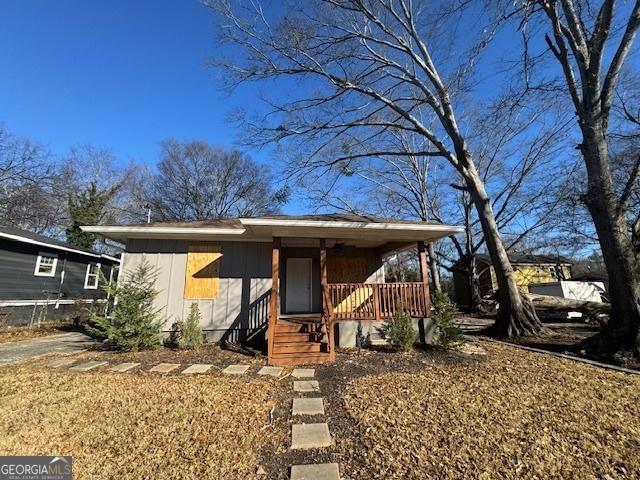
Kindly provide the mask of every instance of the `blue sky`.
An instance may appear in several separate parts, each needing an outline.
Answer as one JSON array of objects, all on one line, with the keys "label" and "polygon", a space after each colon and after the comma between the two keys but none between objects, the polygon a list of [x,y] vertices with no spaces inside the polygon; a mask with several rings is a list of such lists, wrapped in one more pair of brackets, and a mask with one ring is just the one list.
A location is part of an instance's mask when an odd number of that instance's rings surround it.
[{"label": "blue sky", "polygon": [[[152,163],[157,159],[160,141],[166,138],[199,139],[222,145],[231,145],[236,138],[236,126],[228,121],[228,114],[237,107],[256,104],[256,94],[246,87],[229,96],[218,88],[214,70],[206,66],[207,59],[215,56],[217,46],[214,37],[214,16],[196,0],[113,0],[106,2],[79,0],[0,0],[0,120],[11,132],[43,142],[56,154],[63,154],[71,145],[90,144],[108,148],[123,160],[131,159]],[[268,152],[250,152],[262,163],[272,160]]]}]

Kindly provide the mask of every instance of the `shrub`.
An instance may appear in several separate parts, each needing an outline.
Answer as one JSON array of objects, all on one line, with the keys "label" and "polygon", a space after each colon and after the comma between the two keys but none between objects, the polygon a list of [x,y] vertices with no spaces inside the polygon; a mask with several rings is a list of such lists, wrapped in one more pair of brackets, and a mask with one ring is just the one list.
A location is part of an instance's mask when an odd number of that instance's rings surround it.
[{"label": "shrub", "polygon": [[200,325],[201,317],[198,305],[197,303],[192,303],[190,307],[190,312],[182,327],[182,331],[179,335],[178,344],[180,348],[187,349],[195,349],[203,343],[203,333]]},{"label": "shrub", "polygon": [[110,307],[110,315],[102,315],[95,311],[90,312],[89,324],[86,328],[89,332],[107,340],[114,348],[124,351],[135,351],[155,348],[160,344],[161,330],[165,320],[159,316],[160,310],[153,307],[153,302],[157,294],[154,285],[157,274],[145,259],[120,283],[106,281],[102,278],[103,287],[111,299],[116,299]]},{"label": "shrub", "polygon": [[413,325],[412,319],[406,312],[401,304],[397,304],[395,316],[387,321],[378,330],[381,336],[389,342],[396,350],[409,351],[413,346],[417,333]]},{"label": "shrub", "polygon": [[433,307],[434,305],[434,312],[432,318],[437,326],[437,332],[434,341],[435,344],[444,348],[458,348],[465,342],[462,330],[459,326],[453,323],[453,318],[457,310],[456,306],[450,299],[446,292],[440,291],[435,293]]}]

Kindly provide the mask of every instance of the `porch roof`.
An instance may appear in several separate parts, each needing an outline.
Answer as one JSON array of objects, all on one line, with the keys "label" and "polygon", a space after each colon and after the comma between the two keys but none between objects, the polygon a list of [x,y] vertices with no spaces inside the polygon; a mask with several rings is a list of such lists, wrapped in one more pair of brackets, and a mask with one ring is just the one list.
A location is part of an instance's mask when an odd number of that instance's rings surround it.
[{"label": "porch roof", "polygon": [[463,231],[462,227],[426,222],[365,216],[334,214],[302,216],[277,215],[248,218],[183,222],[161,222],[141,224],[92,226],[82,226],[83,231],[96,233],[108,238],[120,241],[131,239],[177,239],[200,240],[265,241],[270,241],[274,237],[280,237],[284,239],[300,239],[296,244],[311,244],[316,240],[322,238],[338,243],[344,242],[357,247],[376,247],[393,242],[400,244],[421,240],[429,242]]}]

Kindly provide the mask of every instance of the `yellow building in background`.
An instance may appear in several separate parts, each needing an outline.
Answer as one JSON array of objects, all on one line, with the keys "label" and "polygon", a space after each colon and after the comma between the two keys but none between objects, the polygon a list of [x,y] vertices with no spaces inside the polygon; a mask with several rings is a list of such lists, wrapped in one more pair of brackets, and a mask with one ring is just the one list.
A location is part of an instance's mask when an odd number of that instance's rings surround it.
[{"label": "yellow building in background", "polygon": [[[513,268],[517,284],[527,292],[529,285],[554,282],[571,279],[571,273],[572,262],[565,257],[549,255],[536,255],[510,254],[509,258]],[[494,268],[488,255],[481,254],[476,256],[480,291],[481,297],[494,292],[498,287]],[[462,307],[470,305],[471,296],[468,278],[463,269],[455,269],[453,275],[456,300],[457,304]]]}]

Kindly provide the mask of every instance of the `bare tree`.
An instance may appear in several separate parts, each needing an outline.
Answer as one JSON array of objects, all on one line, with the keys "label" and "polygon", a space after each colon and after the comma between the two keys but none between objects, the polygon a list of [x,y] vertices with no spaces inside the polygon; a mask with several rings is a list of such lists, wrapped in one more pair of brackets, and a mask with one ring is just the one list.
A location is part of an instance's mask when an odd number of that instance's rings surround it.
[{"label": "bare tree", "polygon": [[[353,162],[365,158],[403,155],[401,150],[386,152],[369,147],[368,139],[386,135],[390,128],[401,129],[423,137],[430,147],[419,155],[445,158],[461,178],[474,203],[497,276],[500,307],[495,326],[496,334],[507,336],[534,333],[543,329],[532,305],[521,296],[499,230],[490,199],[455,110],[455,101],[463,97],[478,57],[499,27],[499,19],[485,17],[468,2],[415,2],[408,0],[320,0],[289,5],[283,15],[266,15],[259,3],[244,4],[221,1],[212,4],[227,22],[219,29],[224,40],[234,45],[234,58],[222,62],[231,81],[242,82],[272,79],[287,76],[311,82],[291,94],[294,99],[278,96],[271,101],[275,111],[280,113],[277,125],[261,123],[251,134],[255,140],[275,141],[303,135],[305,143],[316,146],[307,163],[321,162],[327,167]],[[474,15],[471,30],[459,35],[459,18],[464,15]]]},{"label": "bare tree", "polygon": [[286,189],[274,191],[271,184],[271,175],[267,168],[258,164],[244,154],[236,150],[228,150],[197,141],[181,143],[173,140],[163,141],[161,158],[146,197],[155,218],[163,220],[197,220],[214,219],[237,216],[251,216],[277,212],[282,204],[286,202],[288,194]]},{"label": "bare tree", "polygon": [[56,228],[59,215],[61,203],[56,200],[51,188],[58,178],[52,163],[51,156],[42,146],[29,139],[17,137],[0,124],[0,221],[40,233],[59,233]]},{"label": "bare tree", "polygon": [[640,167],[640,156],[634,159],[623,187],[616,189],[611,161],[609,138],[610,121],[618,83],[640,24],[640,0],[618,7],[615,0],[596,2],[572,0],[532,0],[525,3],[528,7],[523,26],[524,31],[534,35],[542,30],[550,53],[555,57],[562,73],[564,90],[571,99],[581,140],[578,146],[586,168],[586,189],[581,199],[590,213],[600,245],[610,281],[612,312],[611,319],[601,333],[589,341],[587,346],[597,351],[614,352],[621,350],[640,351],[640,269],[628,223],[628,202],[632,191],[636,188]]}]

